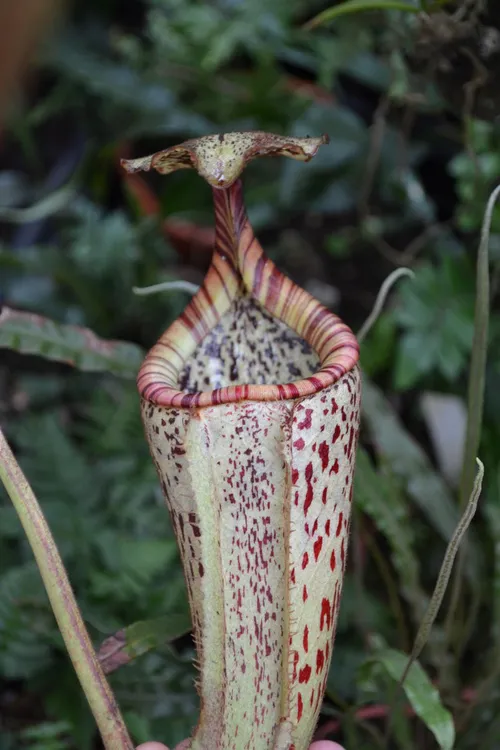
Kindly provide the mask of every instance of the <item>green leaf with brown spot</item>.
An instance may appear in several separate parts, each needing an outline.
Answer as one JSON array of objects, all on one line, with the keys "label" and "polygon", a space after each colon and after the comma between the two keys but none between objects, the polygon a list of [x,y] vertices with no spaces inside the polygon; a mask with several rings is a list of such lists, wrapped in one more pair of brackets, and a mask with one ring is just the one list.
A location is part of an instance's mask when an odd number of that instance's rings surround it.
[{"label": "green leaf with brown spot", "polygon": [[109,372],[125,378],[135,378],[144,355],[140,347],[126,342],[100,339],[90,329],[58,323],[38,315],[4,307],[0,315],[0,348],[7,348],[25,354],[38,355],[50,360],[66,363],[80,370],[98,372]]},{"label": "green leaf with brown spot", "polygon": [[109,673],[124,665],[129,663],[134,659],[150,650],[164,645],[190,631],[191,627],[191,620],[188,612],[172,614],[158,618],[137,622],[119,631],[105,640],[98,651],[98,657],[105,673]]}]

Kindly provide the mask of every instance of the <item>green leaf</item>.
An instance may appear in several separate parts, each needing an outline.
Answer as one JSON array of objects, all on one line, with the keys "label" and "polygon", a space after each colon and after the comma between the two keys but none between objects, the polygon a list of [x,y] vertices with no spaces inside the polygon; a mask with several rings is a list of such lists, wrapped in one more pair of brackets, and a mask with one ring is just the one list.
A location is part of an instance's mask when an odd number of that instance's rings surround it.
[{"label": "green leaf", "polygon": [[365,11],[398,10],[413,13],[417,13],[422,9],[415,4],[402,0],[347,0],[347,1],[321,12],[306,24],[305,28],[309,30],[321,25],[329,22],[339,17],[347,14]]},{"label": "green leaf", "polygon": [[493,575],[491,583],[492,591],[491,593],[493,614],[491,626],[492,636],[497,650],[500,651],[500,508],[496,503],[489,500],[485,505],[484,510],[489,526],[489,533],[494,543],[493,548],[494,559],[493,564]]},{"label": "green leaf", "polygon": [[414,535],[407,502],[403,497],[399,483],[390,475],[377,472],[365,450],[359,446],[357,456],[354,491],[355,502],[374,522],[377,528],[387,539],[390,545],[393,563],[400,577],[402,592],[413,608],[415,621],[419,621],[424,614],[428,599],[420,587],[418,559],[414,551]]},{"label": "green leaf", "polygon": [[31,678],[49,668],[52,656],[48,637],[53,626],[53,617],[35,563],[31,562],[7,569],[0,578],[0,673],[7,679]]},{"label": "green leaf", "polygon": [[[388,462],[392,472],[404,482],[407,493],[436,530],[447,543],[453,535],[460,515],[447,484],[435,470],[426,454],[415,439],[405,430],[394,410],[377,387],[366,376],[363,381],[363,417],[370,433],[379,457]],[[473,533],[470,529],[468,535],[470,550],[470,556],[466,574],[473,583],[479,574],[478,566],[480,562],[478,546]]]},{"label": "green leaf", "polygon": [[154,132],[161,133],[184,132],[194,136],[209,132],[211,124],[202,114],[183,107],[172,90],[166,85],[164,76],[152,76],[117,60],[115,55],[91,42],[81,30],[75,31],[68,28],[65,33],[45,51],[46,64],[59,72],[63,80],[69,83],[76,94],[81,97],[83,91],[101,100],[100,118],[103,122],[111,121],[122,137]]},{"label": "green leaf", "polygon": [[421,378],[429,373],[432,368],[432,362],[429,362],[428,354],[431,348],[424,350],[424,356],[419,356],[421,351],[420,342],[417,336],[411,334],[407,334],[402,337],[396,354],[393,374],[394,382],[394,387],[398,390],[407,390],[415,386]]},{"label": "green leaf", "polygon": [[124,711],[124,718],[128,729],[135,743],[145,743],[150,739],[151,733],[150,722],[147,717],[134,710],[130,710],[128,711]]},{"label": "green leaf", "polygon": [[[113,531],[107,530],[102,532],[96,541],[105,564],[104,569],[97,569],[93,571],[90,577],[93,592],[99,597],[139,597],[146,586],[152,584],[155,576],[166,571],[172,576],[171,566],[177,566],[177,545],[173,539],[136,539],[117,534]],[[121,578],[119,591],[115,591],[117,575]]]},{"label": "green leaf", "polygon": [[403,481],[409,495],[431,523],[434,528],[447,543],[454,532],[458,518],[458,512],[448,487],[434,469],[429,459],[418,443],[404,428],[394,410],[378,388],[365,377],[363,381],[363,416],[379,456],[389,464],[393,473]]},{"label": "green leaf", "polygon": [[69,734],[71,738],[71,747],[80,750],[95,750],[95,722],[75,673],[69,662],[64,668],[59,664],[57,680],[48,680],[44,698],[44,708],[49,716],[60,717],[69,723],[71,730]]},{"label": "green leaf", "polygon": [[471,350],[474,330],[474,294],[473,277],[468,259],[463,256],[458,258],[444,257],[438,266],[423,264],[417,271],[415,277],[410,284],[403,282],[400,287],[399,303],[393,315],[403,329],[398,349],[395,374],[395,386],[402,389],[414,386],[421,377],[436,371],[450,381],[456,380],[464,368]]},{"label": "green leaf", "polygon": [[361,349],[361,365],[363,370],[371,377],[380,372],[386,370],[389,366],[392,359],[392,355],[396,341],[396,328],[394,317],[389,313],[382,313],[380,317],[371,330],[370,335],[364,339]]},{"label": "green leaf", "polygon": [[28,744],[27,746],[28,750],[67,750],[69,743],[65,738],[71,733],[71,727],[69,723],[65,721],[59,721],[57,722],[44,722],[25,729],[21,732],[21,736]]},{"label": "green leaf", "polygon": [[101,339],[88,329],[57,323],[41,316],[4,307],[0,315],[0,348],[8,348],[24,354],[36,354],[47,359],[65,363],[84,371],[107,372],[127,378],[135,377],[143,358],[143,351],[134,344],[118,341],[109,341]]},{"label": "green leaf", "polygon": [[[441,750],[452,750],[455,739],[455,730],[452,715],[443,705],[439,693],[419,663],[414,662],[403,685],[404,692],[416,715],[419,716],[434,736]],[[398,684],[404,672],[408,658],[406,654],[393,649],[384,649],[377,652],[374,658],[368,663],[374,666],[381,665],[390,677]]]},{"label": "green leaf", "polygon": [[161,653],[149,652],[140,659],[134,661],[123,670],[117,670],[111,677],[112,686],[121,705],[128,704],[134,711],[150,721],[149,737],[165,738],[170,748],[190,736],[196,723],[199,707],[199,702],[194,687],[196,675],[193,663],[193,652],[188,649],[182,655],[167,646]]},{"label": "green leaf", "polygon": [[69,32],[59,38],[56,44],[46,51],[46,58],[49,65],[63,69],[65,75],[74,83],[82,85],[93,93],[98,94],[112,101],[115,106],[119,105],[133,109],[140,107],[150,114],[162,111],[164,113],[174,106],[175,99],[173,94],[163,83],[149,82],[141,78],[140,74],[130,67],[113,61],[106,55],[97,53],[87,42],[85,38],[77,38]]},{"label": "green leaf", "polygon": [[165,616],[149,620],[139,621],[119,631],[104,641],[98,652],[98,656],[105,673],[109,673],[150,650],[160,647],[190,631],[191,627],[191,619],[188,611],[181,613],[175,613]]},{"label": "green leaf", "polygon": [[41,199],[41,200],[34,205],[24,208],[17,208],[4,206],[0,206],[0,220],[7,222],[18,224],[28,223],[44,219],[60,211],[68,205],[76,195],[74,180]]},{"label": "green leaf", "polygon": [[[299,162],[288,159],[282,167],[280,190],[280,202],[291,209],[299,198],[300,193],[304,190],[304,180],[310,181],[318,177],[328,175],[321,198],[314,200],[314,211],[342,211],[346,205],[345,200],[349,201],[350,196],[342,197],[348,186],[343,184],[343,179],[339,176],[332,182],[331,175],[333,171],[352,167],[355,161],[363,157],[368,143],[368,132],[361,118],[351,110],[343,106],[320,103],[315,103],[308,107],[302,116],[297,118],[290,130],[290,134],[297,137],[306,136],[312,132],[328,132],[331,142],[319,161],[312,162],[306,176]],[[352,192],[357,190],[353,185]]]}]

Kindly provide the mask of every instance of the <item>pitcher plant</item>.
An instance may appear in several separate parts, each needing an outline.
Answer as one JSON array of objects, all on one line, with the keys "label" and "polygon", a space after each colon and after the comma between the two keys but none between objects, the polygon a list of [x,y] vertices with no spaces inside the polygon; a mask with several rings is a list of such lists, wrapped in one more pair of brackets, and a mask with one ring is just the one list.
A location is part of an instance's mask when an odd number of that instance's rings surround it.
[{"label": "pitcher plant", "polygon": [[203,284],[179,318],[166,330],[147,355],[137,378],[145,430],[179,545],[188,590],[200,673],[201,714],[188,747],[192,750],[307,750],[315,728],[328,674],[346,564],[354,464],[359,424],[360,392],[357,340],[349,328],[335,315],[279,271],[264,254],[246,215],[240,176],[245,165],[256,156],[279,155],[309,161],[328,138],[290,138],[259,132],[206,136],[148,156],[122,162],[129,172],[154,169],[163,174],[192,167],[212,186],[215,209],[215,244],[212,262]]}]

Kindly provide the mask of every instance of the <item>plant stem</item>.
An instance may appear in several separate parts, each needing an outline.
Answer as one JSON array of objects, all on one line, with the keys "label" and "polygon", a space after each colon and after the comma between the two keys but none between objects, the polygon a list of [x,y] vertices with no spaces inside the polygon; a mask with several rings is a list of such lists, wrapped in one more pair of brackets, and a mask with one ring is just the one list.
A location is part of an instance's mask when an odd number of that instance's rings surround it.
[{"label": "plant stem", "polygon": [[433,593],[425,615],[416,635],[412,651],[406,667],[399,683],[402,685],[407,676],[412,665],[418,658],[427,641],[429,633],[440,609],[446,590],[455,558],[465,534],[475,514],[482,487],[484,472],[484,467],[480,459],[476,458],[478,470],[467,506],[460,520],[448,545]]},{"label": "plant stem", "polygon": [[[459,506],[462,511],[471,493],[474,483],[475,459],[478,452],[483,418],[485,378],[487,355],[490,299],[489,282],[489,237],[493,212],[497,200],[500,194],[500,186],[497,186],[490,195],[485,212],[482,227],[477,259],[475,312],[474,317],[474,332],[468,388],[468,413],[461,479],[459,489]],[[461,587],[466,548],[459,552],[445,628],[450,641],[455,622],[455,616],[461,592]],[[464,644],[457,644],[460,651]]]},{"label": "plant stem", "polygon": [[368,535],[366,539],[367,545],[380,574],[386,589],[389,602],[389,606],[392,612],[396,625],[400,642],[399,647],[405,651],[409,649],[410,638],[406,624],[404,611],[399,597],[396,582],[392,576],[392,572],[386,558],[379,548],[373,536]]},{"label": "plant stem", "polygon": [[157,293],[157,292],[170,291],[182,291],[192,295],[196,294],[200,287],[196,284],[183,280],[177,280],[173,281],[167,281],[144,287],[132,287],[133,293],[139,296],[144,296]]},{"label": "plant stem", "polygon": [[392,709],[389,715],[386,730],[386,747],[388,745],[392,730],[394,717],[400,692],[413,664],[417,660],[427,641],[430,632],[440,608],[446,591],[456,555],[459,550],[464,537],[476,512],[479,497],[481,493],[484,474],[484,466],[480,459],[475,458],[478,469],[467,505],[447,547],[444,558],[432,596],[415,638],[412,650],[400,679],[395,689],[392,701]]},{"label": "plant stem", "polygon": [[361,327],[356,336],[360,345],[377,321],[384,307],[387,297],[397,280],[405,275],[414,279],[415,275],[411,269],[402,267],[397,269],[390,273],[388,277],[384,281],[378,293],[373,307],[369,315]]},{"label": "plant stem", "polygon": [[474,482],[476,456],[478,452],[483,414],[485,375],[487,356],[490,299],[489,282],[489,236],[494,206],[500,194],[500,185],[492,193],[488,202],[483,222],[477,260],[476,296],[474,320],[474,333],[468,389],[468,415],[463,465],[459,491],[460,510],[464,508],[470,496]]},{"label": "plant stem", "polygon": [[74,668],[89,703],[100,732],[106,750],[133,750],[134,746],[129,736],[115,699],[99,663],[83,621],[62,561],[55,543],[37,500],[14,456],[3,434],[0,429],[0,477],[15,507],[31,546],[56,619]]}]

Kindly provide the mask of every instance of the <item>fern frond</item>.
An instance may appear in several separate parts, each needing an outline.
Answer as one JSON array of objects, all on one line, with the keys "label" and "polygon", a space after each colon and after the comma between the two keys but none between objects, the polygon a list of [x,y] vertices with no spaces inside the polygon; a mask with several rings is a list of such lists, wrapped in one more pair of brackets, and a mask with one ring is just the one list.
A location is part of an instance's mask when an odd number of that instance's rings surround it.
[{"label": "fern frond", "polygon": [[25,678],[41,673],[51,663],[51,645],[56,633],[55,622],[51,612],[38,570],[34,562],[8,569],[0,578],[0,673],[11,679]]}]

